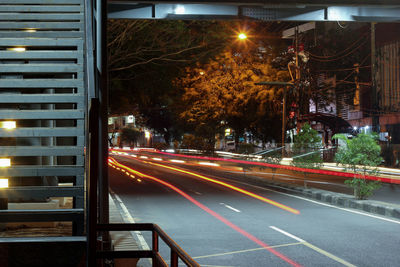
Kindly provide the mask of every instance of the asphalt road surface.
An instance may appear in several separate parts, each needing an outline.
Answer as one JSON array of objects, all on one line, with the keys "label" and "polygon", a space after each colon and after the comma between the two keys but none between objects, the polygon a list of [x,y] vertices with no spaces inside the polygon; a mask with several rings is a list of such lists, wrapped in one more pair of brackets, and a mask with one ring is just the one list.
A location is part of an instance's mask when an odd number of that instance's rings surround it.
[{"label": "asphalt road surface", "polygon": [[[148,222],[157,223],[191,256],[202,266],[362,266],[400,266],[400,221],[389,218],[367,214],[359,211],[335,207],[304,198],[275,191],[250,184],[244,178],[240,181],[229,179],[229,173],[200,174],[201,169],[190,172],[190,166],[152,161],[145,158],[136,158],[118,155],[112,157],[117,161],[110,170],[110,188],[122,201],[136,222]],[[162,247],[162,255],[168,260],[168,250]],[[151,244],[149,237],[145,236],[147,243]],[[147,175],[132,172],[133,169]]]}]

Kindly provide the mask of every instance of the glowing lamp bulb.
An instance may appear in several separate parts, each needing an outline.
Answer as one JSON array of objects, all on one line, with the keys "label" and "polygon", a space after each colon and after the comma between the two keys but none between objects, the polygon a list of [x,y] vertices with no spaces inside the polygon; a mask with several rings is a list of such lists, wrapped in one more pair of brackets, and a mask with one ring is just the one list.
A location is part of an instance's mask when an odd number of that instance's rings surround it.
[{"label": "glowing lamp bulb", "polygon": [[239,39],[242,40],[247,39],[247,35],[244,33],[240,33],[238,36]]}]

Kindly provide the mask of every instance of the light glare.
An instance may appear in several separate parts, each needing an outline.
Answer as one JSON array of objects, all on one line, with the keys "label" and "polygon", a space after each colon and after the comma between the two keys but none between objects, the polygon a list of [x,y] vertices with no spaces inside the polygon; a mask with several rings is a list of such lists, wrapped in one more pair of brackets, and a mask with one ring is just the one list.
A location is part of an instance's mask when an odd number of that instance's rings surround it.
[{"label": "light glare", "polygon": [[9,129],[15,129],[16,127],[16,122],[14,121],[4,121],[0,122],[0,128]]},{"label": "light glare", "polygon": [[11,165],[11,160],[8,158],[0,158],[0,167],[10,167]]},{"label": "light glare", "polygon": [[13,47],[11,48],[7,48],[8,51],[22,52],[26,51],[26,48],[22,47]]},{"label": "light glare", "polygon": [[0,178],[0,188],[8,188],[9,186],[8,179],[6,178]]},{"label": "light glare", "polygon": [[244,33],[240,33],[238,36],[238,37],[240,40],[244,40],[247,39],[247,35]]}]

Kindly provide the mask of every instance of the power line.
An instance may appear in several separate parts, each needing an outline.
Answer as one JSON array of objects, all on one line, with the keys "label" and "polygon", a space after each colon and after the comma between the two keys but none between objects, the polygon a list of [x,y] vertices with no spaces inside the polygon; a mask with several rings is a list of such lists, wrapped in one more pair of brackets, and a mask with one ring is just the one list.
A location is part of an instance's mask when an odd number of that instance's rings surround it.
[{"label": "power line", "polygon": [[338,60],[343,58],[355,52],[356,51],[368,41],[366,40],[364,40],[361,44],[352,50],[347,53],[336,58],[330,59],[325,59],[313,58],[313,56],[310,57],[311,60],[322,62],[330,62]]},{"label": "power line", "polygon": [[323,56],[321,55],[315,55],[311,53],[308,54],[312,57],[323,59],[327,59],[331,58],[336,57],[350,49],[352,49],[353,46],[361,40],[367,41],[368,40],[362,38],[368,34],[366,33],[364,33],[360,38],[355,41],[350,45],[346,48],[338,53],[334,55]]}]

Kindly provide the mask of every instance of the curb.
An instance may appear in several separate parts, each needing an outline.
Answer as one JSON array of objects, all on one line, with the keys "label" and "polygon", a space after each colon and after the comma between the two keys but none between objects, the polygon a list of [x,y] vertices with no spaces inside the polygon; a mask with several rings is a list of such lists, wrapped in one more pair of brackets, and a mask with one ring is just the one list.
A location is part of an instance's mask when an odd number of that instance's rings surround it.
[{"label": "curb", "polygon": [[369,200],[357,200],[353,197],[345,194],[328,191],[320,189],[305,188],[303,187],[269,181],[258,177],[250,176],[246,176],[254,182],[259,185],[265,186],[274,189],[278,191],[301,195],[308,198],[313,199],[329,204],[340,207],[347,208],[355,209],[374,214],[400,219],[400,207],[397,205],[393,205],[389,203],[379,201]]}]

